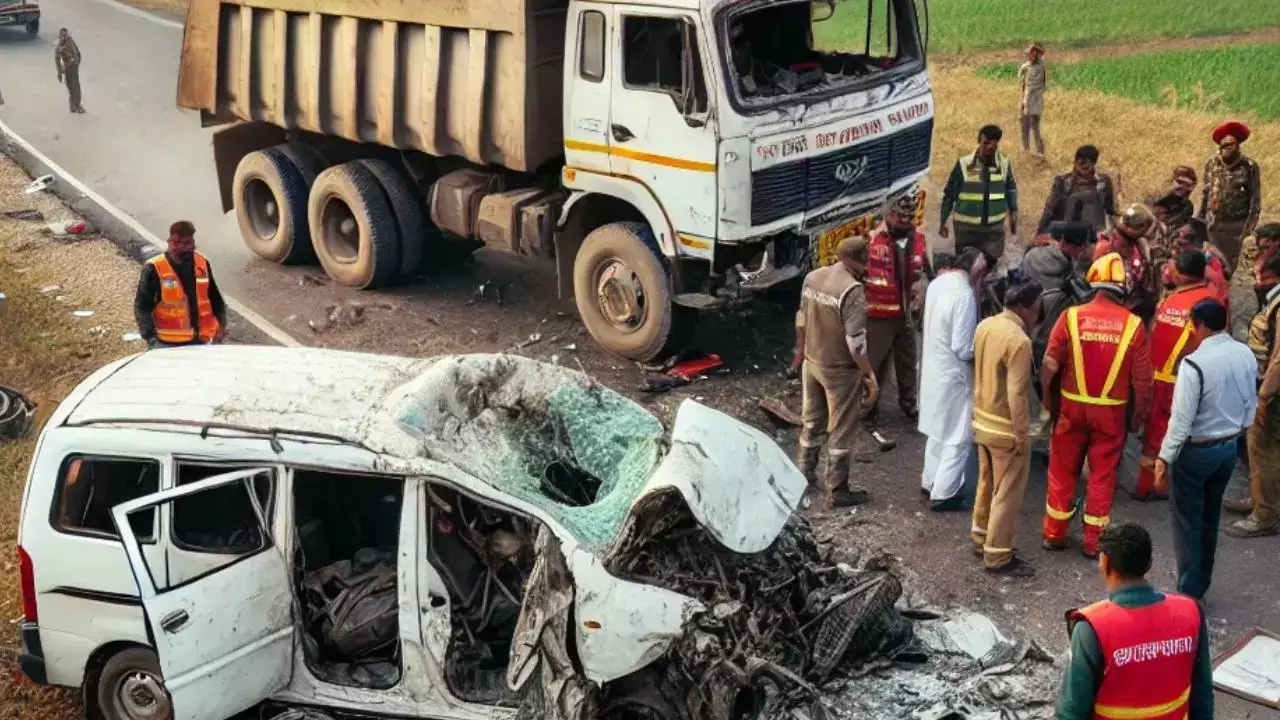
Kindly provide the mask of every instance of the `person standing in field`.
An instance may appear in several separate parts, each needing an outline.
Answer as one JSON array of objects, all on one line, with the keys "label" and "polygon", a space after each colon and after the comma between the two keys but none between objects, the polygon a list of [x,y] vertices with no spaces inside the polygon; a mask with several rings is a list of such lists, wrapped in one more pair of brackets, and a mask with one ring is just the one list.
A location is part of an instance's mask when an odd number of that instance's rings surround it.
[{"label": "person standing in field", "polygon": [[1030,150],[1030,136],[1034,133],[1037,157],[1043,158],[1045,149],[1041,128],[1047,77],[1046,67],[1043,61],[1044,49],[1040,44],[1034,43],[1027,48],[1027,61],[1019,68],[1019,77],[1021,96],[1019,113],[1020,117],[1022,146],[1025,152]]},{"label": "person standing in field", "polygon": [[1262,192],[1259,166],[1253,159],[1243,154],[1240,147],[1251,135],[1250,129],[1242,123],[1233,121],[1219,126],[1213,133],[1212,138],[1219,151],[1206,162],[1202,201],[1198,215],[1208,226],[1211,242],[1227,256],[1229,273],[1234,273],[1243,244],[1243,239],[1255,231],[1260,216]]},{"label": "person standing in field", "polygon": [[1114,185],[1110,176],[1097,170],[1100,152],[1096,146],[1086,145],[1077,148],[1072,172],[1055,177],[1046,204],[1036,231],[1037,236],[1046,234],[1051,223],[1057,221],[1082,221],[1090,223],[1094,235],[1110,228],[1117,215]]},{"label": "person standing in field", "polygon": [[59,82],[65,84],[69,94],[70,113],[83,114],[85,111],[81,104],[81,89],[79,77],[79,68],[82,56],[78,46],[66,28],[62,28],[59,33],[58,41],[55,47],[55,61]]}]

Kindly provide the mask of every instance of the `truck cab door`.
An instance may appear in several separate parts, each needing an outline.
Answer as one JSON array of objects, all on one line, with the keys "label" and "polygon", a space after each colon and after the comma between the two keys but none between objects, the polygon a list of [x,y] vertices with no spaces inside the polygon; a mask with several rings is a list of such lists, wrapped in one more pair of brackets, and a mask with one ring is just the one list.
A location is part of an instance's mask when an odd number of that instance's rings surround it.
[{"label": "truck cab door", "polygon": [[612,173],[640,180],[654,193],[681,237],[678,247],[687,251],[691,235],[708,239],[695,242],[693,246],[704,245],[709,254],[717,217],[717,136],[708,82],[713,81],[706,64],[706,43],[700,42],[700,20],[695,14],[643,6],[615,4],[617,33],[611,47],[613,87],[610,122],[610,165]]},{"label": "truck cab door", "polygon": [[[265,494],[258,484],[271,481],[270,468],[252,468],[213,476],[198,482],[129,501],[113,508],[113,516],[139,591],[150,636],[157,653],[165,685],[173,706],[173,720],[223,720],[250,708],[286,686],[292,675],[294,645],[293,600],[287,562],[271,536],[269,523],[258,498]],[[244,493],[244,502],[259,519],[255,537],[223,565],[179,583],[169,583],[163,567],[153,567],[143,555],[129,519],[130,515],[215,492],[236,488]]]},{"label": "truck cab door", "polygon": [[607,174],[609,170],[611,140],[609,132],[611,85],[609,48],[611,37],[616,37],[614,30],[615,11],[610,3],[571,3],[565,51],[564,143],[567,167]]}]

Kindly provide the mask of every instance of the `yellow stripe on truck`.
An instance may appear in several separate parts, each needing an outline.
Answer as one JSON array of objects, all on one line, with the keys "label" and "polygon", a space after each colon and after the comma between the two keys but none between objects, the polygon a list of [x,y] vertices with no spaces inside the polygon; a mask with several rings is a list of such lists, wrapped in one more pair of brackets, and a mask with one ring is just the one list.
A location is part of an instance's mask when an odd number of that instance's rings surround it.
[{"label": "yellow stripe on truck", "polygon": [[626,148],[614,147],[577,140],[566,139],[563,146],[567,150],[602,153],[613,156],[669,167],[700,172],[715,172],[716,167],[715,163],[709,163],[638,151]]}]

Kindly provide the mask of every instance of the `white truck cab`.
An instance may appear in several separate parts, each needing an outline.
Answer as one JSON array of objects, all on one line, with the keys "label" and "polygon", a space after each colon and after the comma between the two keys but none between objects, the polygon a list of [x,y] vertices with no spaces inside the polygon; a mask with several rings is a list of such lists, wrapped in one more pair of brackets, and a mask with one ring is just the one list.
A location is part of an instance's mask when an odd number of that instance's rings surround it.
[{"label": "white truck cab", "polygon": [[695,402],[682,406],[669,435],[657,419],[631,402],[563,368],[510,356],[460,356],[419,360],[321,350],[222,346],[152,350],[105,366],[85,381],[57,408],[40,436],[24,494],[18,541],[23,599],[21,669],[35,682],[83,688],[87,711],[112,720],[222,720],[259,705],[267,716],[325,718],[343,715],[470,720],[511,717],[525,684],[548,682],[551,658],[564,658],[571,682],[592,682],[605,696],[625,696],[628,680],[659,658],[702,604],[689,596],[613,576],[602,562],[644,498],[677,492],[697,519],[731,552],[758,553],[776,538],[803,494],[804,480],[778,447],[760,433]]}]

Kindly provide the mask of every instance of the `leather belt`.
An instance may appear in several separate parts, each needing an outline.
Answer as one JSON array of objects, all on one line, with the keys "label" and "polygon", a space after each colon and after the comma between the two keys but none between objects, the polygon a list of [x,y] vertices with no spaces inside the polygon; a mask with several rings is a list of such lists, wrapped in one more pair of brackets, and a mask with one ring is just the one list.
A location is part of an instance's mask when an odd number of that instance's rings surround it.
[{"label": "leather belt", "polygon": [[1237,441],[1240,435],[1237,433],[1228,436],[1217,438],[1193,438],[1188,441],[1188,446],[1199,448],[1216,447]]}]

